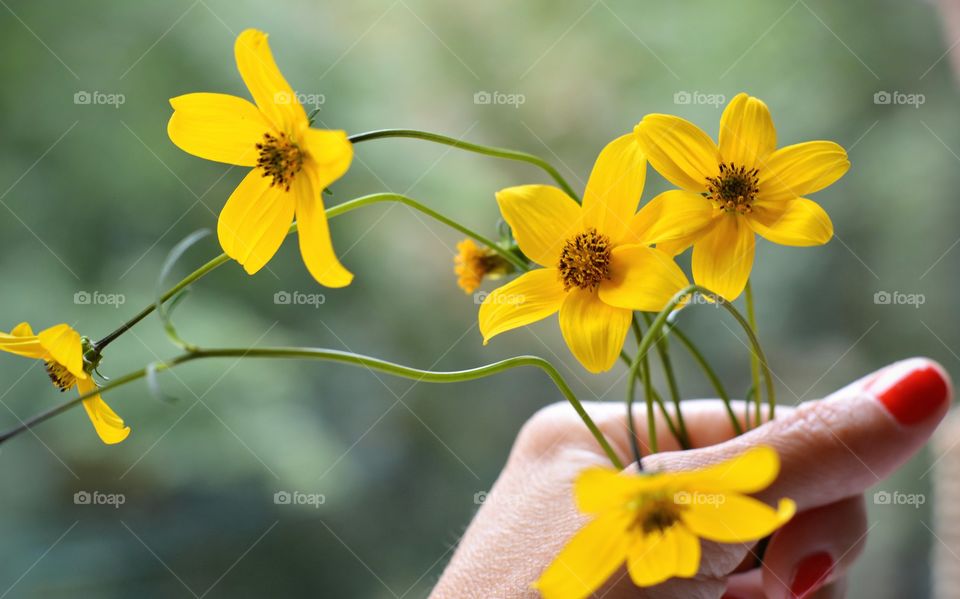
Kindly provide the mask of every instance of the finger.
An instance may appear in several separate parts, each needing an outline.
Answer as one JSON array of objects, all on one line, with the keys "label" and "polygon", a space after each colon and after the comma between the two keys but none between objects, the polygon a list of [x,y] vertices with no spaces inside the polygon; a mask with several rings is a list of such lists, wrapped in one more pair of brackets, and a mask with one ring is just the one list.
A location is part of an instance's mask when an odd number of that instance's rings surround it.
[{"label": "finger", "polygon": [[769,599],[788,599],[811,596],[820,589],[841,578],[863,551],[868,531],[865,504],[862,495],[797,514],[788,524],[775,533],[765,553],[762,580],[765,596]]},{"label": "finger", "polygon": [[824,399],[803,404],[792,413],[719,445],[691,451],[662,453],[645,458],[644,467],[649,469],[690,470],[729,459],[757,445],[768,445],[777,450],[781,460],[781,472],[776,482],[758,497],[772,503],[784,496],[795,500],[800,510],[826,505],[861,493],[890,474],[917,451],[926,441],[946,412],[952,392],[948,376],[940,366],[931,360],[915,358],[894,364],[860,380]]},{"label": "finger", "polygon": [[[752,571],[730,577],[725,591],[721,599],[773,599],[764,592],[761,570],[753,570]],[[841,577],[817,590],[812,594],[801,599],[843,599],[846,595],[847,578]]]}]

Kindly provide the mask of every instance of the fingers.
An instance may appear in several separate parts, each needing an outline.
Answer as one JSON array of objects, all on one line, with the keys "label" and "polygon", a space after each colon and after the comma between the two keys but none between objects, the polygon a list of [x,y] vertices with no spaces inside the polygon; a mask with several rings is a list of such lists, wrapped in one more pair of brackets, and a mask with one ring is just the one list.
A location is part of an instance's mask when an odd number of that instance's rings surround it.
[{"label": "fingers", "polygon": [[[760,569],[730,577],[726,589],[721,599],[771,599],[765,593]],[[828,584],[808,595],[802,599],[843,599],[846,595],[846,578],[844,577]]]},{"label": "fingers", "polygon": [[948,376],[938,364],[926,359],[916,358],[894,364],[860,380],[822,400],[802,404],[792,413],[719,445],[693,451],[658,454],[644,460],[645,467],[672,470],[691,469],[728,459],[760,444],[773,446],[781,457],[781,473],[775,484],[758,496],[762,499],[773,502],[782,497],[790,497],[796,501],[800,510],[831,504],[847,497],[858,495],[890,474],[917,451],[926,441],[946,412],[952,392]]},{"label": "fingers", "polygon": [[762,584],[766,599],[789,599],[812,596],[814,592],[841,578],[863,551],[868,531],[864,501],[862,495],[800,513],[784,527],[775,533],[765,553],[762,574]]}]

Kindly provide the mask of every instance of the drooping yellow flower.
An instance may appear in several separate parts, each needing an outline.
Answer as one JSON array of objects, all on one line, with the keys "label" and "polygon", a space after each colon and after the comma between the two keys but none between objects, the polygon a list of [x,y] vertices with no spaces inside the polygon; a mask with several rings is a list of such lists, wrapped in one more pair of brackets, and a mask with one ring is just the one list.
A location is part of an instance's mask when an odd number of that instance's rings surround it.
[{"label": "drooping yellow flower", "polygon": [[323,190],[346,172],[352,160],[353,149],[344,131],[312,129],[306,114],[296,95],[275,64],[265,33],[250,29],[239,34],[235,44],[235,55],[238,69],[256,104],[235,96],[213,93],[192,93],[170,99],[174,112],[168,124],[168,134],[173,143],[188,153],[211,160],[240,166],[253,167],[227,201],[218,221],[218,237],[225,253],[242,265],[250,275],[259,271],[276,253],[296,216],[301,254],[309,271],[318,282],[328,287],[344,287],[352,281],[352,274],[341,265],[333,249],[321,195]]},{"label": "drooping yellow flower", "polygon": [[513,267],[501,256],[487,247],[480,247],[471,238],[466,238],[457,244],[458,253],[454,259],[454,271],[458,278],[458,286],[467,294],[473,293],[479,288],[484,278],[496,279],[505,274],[512,271]]},{"label": "drooping yellow flower", "polygon": [[[805,197],[834,183],[849,169],[849,161],[843,148],[830,141],[812,141],[776,149],[776,132],[767,106],[758,99],[741,92],[730,102],[721,116],[718,146],[705,132],[683,118],[660,114],[647,115],[635,128],[637,139],[651,164],[661,175],[693,197],[701,197],[700,209],[711,214],[707,225],[686,239],[660,246],[674,256],[693,244],[692,268],[695,281],[730,301],[739,296],[748,281],[754,260],[755,233],[775,243],[791,246],[810,246],[825,244],[833,236],[833,226],[827,213],[817,204]],[[666,205],[665,211],[691,209],[688,204]]]},{"label": "drooping yellow flower", "polygon": [[[0,333],[0,351],[44,361],[47,373],[55,386],[63,392],[76,386],[80,394],[86,394],[97,388],[91,374],[84,369],[83,342],[79,334],[67,324],[56,325],[35,334],[29,324],[25,322],[18,325],[9,333]],[[98,394],[85,399],[82,403],[100,439],[107,444],[115,444],[124,440],[131,430]]]},{"label": "drooping yellow flower", "polygon": [[781,499],[776,509],[746,495],[764,489],[777,478],[780,460],[772,448],[759,446],[729,461],[695,471],[645,474],[624,474],[608,468],[595,468],[584,471],[575,482],[574,491],[578,509],[593,518],[568,543],[534,585],[545,599],[582,599],[595,591],[625,563],[630,577],[639,587],[653,586],[673,577],[693,578],[699,568],[701,552],[700,539],[724,543],[742,543],[762,539],[787,522],[795,512],[796,506],[791,499]]},{"label": "drooping yellow flower", "polygon": [[701,198],[675,191],[662,193],[636,212],[645,180],[646,162],[633,135],[624,135],[607,145],[597,159],[585,189],[582,207],[557,187],[542,185],[529,185],[504,189],[496,195],[502,215],[511,228],[519,248],[531,260],[542,267],[526,273],[488,295],[479,311],[479,326],[485,343],[500,333],[541,320],[559,311],[559,322],[564,339],[575,357],[592,373],[610,369],[622,349],[634,310],[658,311],[689,282],[670,256],[649,246],[680,239],[703,227],[710,215],[703,215],[694,207],[665,214],[665,207],[703,202]]}]

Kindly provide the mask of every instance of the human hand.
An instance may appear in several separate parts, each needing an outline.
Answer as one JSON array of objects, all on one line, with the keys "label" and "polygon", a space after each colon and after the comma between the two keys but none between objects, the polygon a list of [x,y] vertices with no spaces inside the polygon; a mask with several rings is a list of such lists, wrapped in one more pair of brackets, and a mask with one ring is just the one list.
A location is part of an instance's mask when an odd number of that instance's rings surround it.
[{"label": "human hand", "polygon": [[[842,597],[845,572],[862,552],[867,532],[863,492],[886,477],[922,447],[947,410],[952,391],[948,375],[936,364],[926,359],[912,359],[894,364],[859,380],[822,400],[805,403],[796,408],[779,407],[776,419],[735,438],[722,402],[710,400],[684,402],[684,415],[694,449],[681,452],[663,422],[657,423],[662,452],[643,459],[644,470],[689,470],[729,459],[756,445],[771,445],[781,457],[781,472],[775,483],[756,497],[771,504],[783,496],[797,501],[798,514],[771,537],[759,569],[753,546],[704,543],[700,571],[693,579],[675,579],[648,589],[637,589],[622,568],[596,596],[610,599],[630,597],[704,599],[710,598],[771,599]],[[521,429],[507,463],[467,531],[433,593],[433,598],[535,598],[531,585],[587,519],[573,506],[572,484],[578,473],[589,466],[608,465],[605,456],[570,406],[557,403],[540,410]],[[623,459],[630,455],[623,404],[591,403],[586,408]],[[638,421],[636,429],[645,443],[646,423]],[[741,414],[746,407],[739,402],[735,407]]]}]

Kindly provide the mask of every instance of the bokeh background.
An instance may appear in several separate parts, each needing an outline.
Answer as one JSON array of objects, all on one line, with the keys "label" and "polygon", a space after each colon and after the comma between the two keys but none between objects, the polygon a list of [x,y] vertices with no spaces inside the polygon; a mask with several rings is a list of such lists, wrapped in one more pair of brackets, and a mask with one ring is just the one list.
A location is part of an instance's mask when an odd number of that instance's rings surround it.
[{"label": "bokeh background", "polygon": [[[836,237],[827,247],[796,250],[759,242],[755,280],[761,331],[785,404],[818,397],[887,362],[914,354],[931,355],[956,372],[960,339],[956,321],[960,168],[960,100],[947,51],[954,44],[933,4],[910,0],[675,2],[600,0],[456,3],[415,0],[361,0],[349,2],[181,0],[159,3],[0,1],[0,9],[0,324],[5,331],[24,319],[41,328],[65,320],[92,337],[101,336],[151,300],[165,255],[183,236],[210,227],[242,171],[180,152],[165,136],[169,97],[196,90],[247,95],[233,63],[233,39],[245,27],[264,29],[285,75],[326,126],[355,132],[388,127],[418,128],[542,155],[580,189],[599,150],[649,112],[676,112],[715,133],[723,103],[743,89],[764,99],[772,110],[782,144],[828,137],[847,147],[854,167],[841,181],[815,197],[835,219]],[[230,596],[425,597],[501,466],[522,423],[541,406],[562,399],[538,371],[520,371],[457,386],[432,386],[323,363],[228,361],[196,363],[159,377],[170,403],[153,397],[140,382],[107,397],[134,430],[127,442],[111,448],[99,443],[82,411],[73,411],[1,446],[0,597],[226,597]],[[555,360],[582,399],[621,400],[622,371],[588,377],[562,344],[555,319],[502,336],[484,348],[475,324],[477,304],[457,288],[450,268],[458,235],[400,206],[380,205],[336,219],[333,233],[343,261],[359,276],[347,290],[324,291],[310,279],[291,240],[263,272],[251,278],[231,263],[201,282],[177,312],[177,322],[187,338],[206,345],[315,345],[372,354],[419,367],[461,369],[523,352]],[[499,221],[492,193],[505,186],[547,181],[538,169],[416,141],[386,140],[359,145],[350,174],[334,185],[329,204],[376,191],[401,191],[492,236]],[[929,450],[868,494],[872,526],[867,553],[851,574],[850,597],[923,597],[929,593],[929,553],[937,542],[931,531],[928,467],[938,456]],[[59,400],[38,364],[8,355],[0,360],[0,422],[6,427]],[[748,387],[746,359],[740,343],[708,307],[683,317],[738,395]],[[153,317],[109,348],[102,371],[116,376],[175,353]],[[219,251],[211,237],[190,249],[173,274],[181,276]],[[685,396],[711,394],[692,364],[677,356]],[[875,504],[876,490],[921,495],[920,507]],[[120,507],[75,504],[74,494],[82,491],[124,496]],[[323,496],[320,506],[276,504],[275,492]],[[316,298],[313,304],[276,304],[278,291]],[[482,92],[514,95],[514,103],[482,103]],[[923,298],[912,303],[883,302],[876,293]],[[651,172],[646,198],[667,186]]]}]

